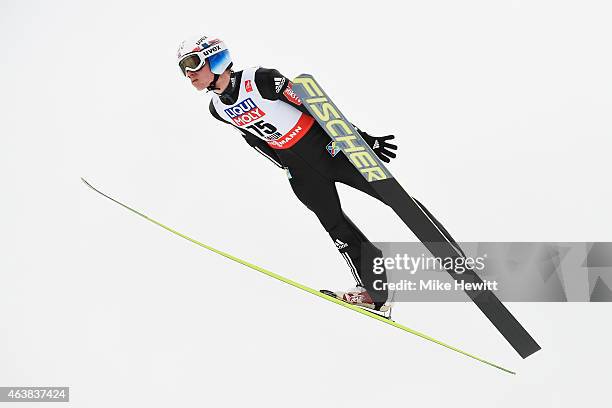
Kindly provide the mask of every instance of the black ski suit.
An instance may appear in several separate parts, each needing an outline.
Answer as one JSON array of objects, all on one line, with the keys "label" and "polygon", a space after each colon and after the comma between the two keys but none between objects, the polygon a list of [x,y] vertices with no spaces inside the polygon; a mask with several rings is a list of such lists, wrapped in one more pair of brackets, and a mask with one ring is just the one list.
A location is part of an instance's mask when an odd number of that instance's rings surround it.
[{"label": "black ski suit", "polygon": [[[378,280],[387,283],[386,271],[381,274],[373,274],[373,258],[382,256],[382,252],[374,246],[343,212],[335,183],[340,182],[357,189],[384,202],[359,172],[352,165],[344,154],[331,155],[327,148],[331,139],[319,125],[315,123],[296,144],[286,149],[273,149],[266,142],[250,132],[236,127],[250,145],[277,165],[287,170],[291,187],[301,202],[313,211],[346,261],[357,284],[364,287],[378,306],[388,299],[387,289],[378,290],[374,289],[374,281]],[[255,82],[262,97],[271,100],[281,100],[307,114],[307,109],[293,98],[289,99],[284,91],[291,85],[289,80],[274,69],[259,68],[255,74]],[[236,103],[242,71],[232,73],[230,85],[220,96],[221,103],[229,106]],[[221,117],[211,102],[209,111],[218,120],[234,125]],[[358,131],[365,137],[374,140],[366,132]]]}]

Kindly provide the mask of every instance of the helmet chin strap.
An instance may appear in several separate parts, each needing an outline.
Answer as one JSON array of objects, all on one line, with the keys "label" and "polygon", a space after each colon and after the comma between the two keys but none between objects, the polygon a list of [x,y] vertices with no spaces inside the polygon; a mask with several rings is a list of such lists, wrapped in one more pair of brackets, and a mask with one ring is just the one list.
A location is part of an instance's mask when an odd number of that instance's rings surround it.
[{"label": "helmet chin strap", "polygon": [[[217,89],[216,84],[217,86],[217,82],[220,77],[219,73],[218,75],[213,73],[214,77],[213,80],[206,89],[208,90],[206,91],[214,91]],[[231,69],[233,65],[232,61],[231,63],[227,66],[226,70],[230,70],[230,77],[234,77],[233,76],[234,71],[232,70]],[[227,87],[232,86],[232,88],[234,84],[232,80],[231,79],[230,82]]]},{"label": "helmet chin strap", "polygon": [[216,85],[218,80],[220,76],[219,74],[214,74],[214,78],[213,80],[206,89],[208,90],[206,91],[213,91],[216,89]]}]

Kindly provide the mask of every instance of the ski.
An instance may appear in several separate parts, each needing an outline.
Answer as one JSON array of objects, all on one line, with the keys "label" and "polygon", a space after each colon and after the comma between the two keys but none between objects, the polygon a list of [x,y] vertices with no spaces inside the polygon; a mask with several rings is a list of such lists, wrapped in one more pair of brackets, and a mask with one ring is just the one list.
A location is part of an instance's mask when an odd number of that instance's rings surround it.
[{"label": "ski", "polygon": [[436,339],[420,332],[407,327],[392,320],[348,303],[275,273],[205,244],[179,232],[132,208],[99,190],[93,186],[83,178],[80,179],[94,191],[128,210],[152,223],[157,225],[174,234],[210,251],[262,273],[270,277],[329,301],[349,309],[417,336],[480,362],[496,368],[510,374],[516,374],[515,372],[450,345]]},{"label": "ski", "polygon": [[[303,74],[293,80],[292,90],[298,95],[307,109],[354,166],[435,257],[458,259],[465,256],[459,246],[446,230],[424,206],[406,192],[364,140],[311,75]],[[466,293],[522,358],[526,358],[541,348],[532,337],[492,292],[487,290],[468,290]],[[479,283],[483,282],[472,269],[459,274],[450,268],[446,270],[456,281]]]}]

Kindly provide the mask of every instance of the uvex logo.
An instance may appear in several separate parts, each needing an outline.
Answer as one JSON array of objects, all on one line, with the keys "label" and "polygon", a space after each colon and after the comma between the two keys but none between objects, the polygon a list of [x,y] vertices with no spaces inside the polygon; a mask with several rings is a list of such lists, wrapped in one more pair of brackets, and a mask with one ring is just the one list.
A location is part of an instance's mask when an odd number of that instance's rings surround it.
[{"label": "uvex logo", "polygon": [[215,46],[207,48],[203,50],[203,54],[205,57],[211,54],[215,53],[220,50],[221,45],[215,45]]}]

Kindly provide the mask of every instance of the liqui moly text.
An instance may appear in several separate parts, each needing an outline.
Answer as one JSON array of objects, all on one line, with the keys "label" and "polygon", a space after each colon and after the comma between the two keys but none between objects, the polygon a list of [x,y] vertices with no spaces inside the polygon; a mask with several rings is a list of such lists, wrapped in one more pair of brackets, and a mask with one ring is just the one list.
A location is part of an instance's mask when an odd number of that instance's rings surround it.
[{"label": "liqui moly text", "polygon": [[251,98],[247,98],[238,104],[224,110],[226,114],[230,117],[237,126],[244,126],[265,116],[265,112],[264,112],[259,108],[254,103]]}]

